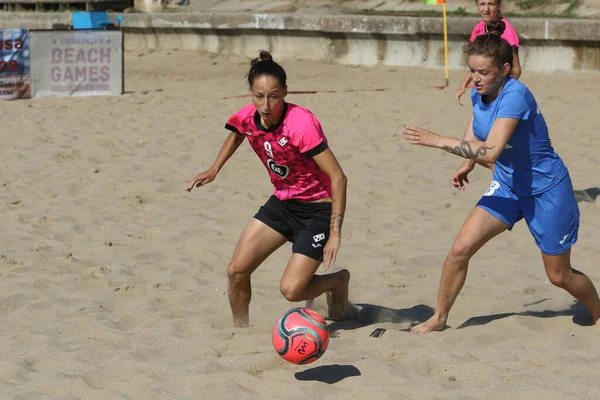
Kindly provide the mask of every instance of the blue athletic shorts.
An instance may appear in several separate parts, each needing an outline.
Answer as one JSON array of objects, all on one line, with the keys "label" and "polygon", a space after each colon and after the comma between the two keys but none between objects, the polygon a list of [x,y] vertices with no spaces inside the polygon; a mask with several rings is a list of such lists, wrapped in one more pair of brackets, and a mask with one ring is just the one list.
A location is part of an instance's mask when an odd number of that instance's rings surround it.
[{"label": "blue athletic shorts", "polygon": [[542,193],[531,196],[516,196],[509,187],[493,179],[487,191],[477,204],[477,206],[487,211],[496,218],[508,225],[511,230],[515,223],[524,218],[528,225],[530,231],[542,252],[549,255],[556,255],[564,252],[577,242],[580,215],[578,206],[568,173],[560,182],[550,189]]}]

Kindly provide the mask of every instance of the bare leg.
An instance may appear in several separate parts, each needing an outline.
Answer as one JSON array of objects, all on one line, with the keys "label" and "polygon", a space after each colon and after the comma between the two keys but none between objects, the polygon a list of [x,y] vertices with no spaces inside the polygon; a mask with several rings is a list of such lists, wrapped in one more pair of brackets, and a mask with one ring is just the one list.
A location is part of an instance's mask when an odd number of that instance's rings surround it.
[{"label": "bare leg", "polygon": [[326,292],[331,292],[332,298],[332,304],[330,308],[330,317],[338,317],[346,308],[348,304],[348,289],[350,277],[349,271],[345,269],[332,274],[322,275],[314,275],[321,263],[311,258],[294,252],[285,270],[280,283],[280,291],[288,301],[294,302],[298,302],[315,298]]},{"label": "bare leg", "polygon": [[233,324],[237,327],[247,327],[249,324],[249,306],[251,298],[251,275],[258,266],[271,254],[278,248],[282,246],[286,241],[285,237],[260,221],[253,219],[247,226],[239,239],[230,262],[227,268],[228,284],[228,296],[233,318]]},{"label": "bare leg", "polygon": [[437,310],[431,318],[421,324],[414,326],[410,331],[421,334],[445,329],[449,313],[466,279],[469,261],[474,254],[486,243],[491,239],[506,230],[508,226],[481,208],[475,207],[468,217],[457,235],[450,251],[445,260],[441,276],[438,294]]},{"label": "bare leg", "polygon": [[570,262],[571,248],[565,252],[558,255],[549,255],[542,253],[542,256],[547,275],[552,284],[565,290],[588,308],[592,316],[593,322],[597,328],[600,328],[600,300],[596,289],[590,279],[583,273],[572,268]]}]

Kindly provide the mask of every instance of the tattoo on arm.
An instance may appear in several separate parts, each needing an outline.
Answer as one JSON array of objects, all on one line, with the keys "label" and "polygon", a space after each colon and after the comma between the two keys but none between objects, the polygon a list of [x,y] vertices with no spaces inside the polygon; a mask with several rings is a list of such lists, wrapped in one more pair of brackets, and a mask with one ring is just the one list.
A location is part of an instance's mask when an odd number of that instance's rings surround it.
[{"label": "tattoo on arm", "polygon": [[340,232],[343,224],[344,214],[344,213],[339,214],[334,212],[332,212],[330,224],[330,231],[333,231]]},{"label": "tattoo on arm", "polygon": [[444,146],[443,150],[468,159],[474,159],[478,157],[487,155],[488,150],[491,150],[495,148],[495,146],[490,147],[480,146],[473,151],[470,143],[466,141],[462,141],[459,146],[454,147],[448,146]]}]

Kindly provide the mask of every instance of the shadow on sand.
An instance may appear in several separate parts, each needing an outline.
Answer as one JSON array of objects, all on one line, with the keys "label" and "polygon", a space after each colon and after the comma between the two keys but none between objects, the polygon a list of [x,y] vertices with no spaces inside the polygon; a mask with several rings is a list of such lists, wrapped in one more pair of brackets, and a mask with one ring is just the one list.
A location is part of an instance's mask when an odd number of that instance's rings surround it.
[{"label": "shadow on sand", "polygon": [[[408,324],[407,328],[398,330],[409,331],[411,327],[425,321],[434,314],[434,309],[426,305],[421,304],[410,308],[400,309],[395,309],[369,304],[355,304],[356,311],[350,320],[336,321],[329,324],[330,333],[334,333],[339,330],[352,330],[379,323],[387,323]],[[551,318],[563,316],[572,316],[573,323],[582,326],[592,326],[593,322],[588,310],[580,303],[575,301],[568,309],[560,310],[529,311],[494,314],[472,317],[455,329],[462,329],[475,326],[481,326],[497,320],[513,316],[526,316],[540,318]],[[386,329],[378,328],[370,335],[375,338],[382,336]],[[527,307],[540,304],[550,299],[547,298],[523,305]]]},{"label": "shadow on sand", "polygon": [[360,371],[355,367],[351,365],[340,365],[337,364],[333,365],[325,365],[298,372],[294,375],[297,380],[304,381],[317,381],[329,384],[333,384],[341,381],[346,378],[361,375]]},{"label": "shadow on sand", "polygon": [[[562,316],[572,316],[573,323],[582,326],[591,326],[593,325],[591,316],[585,306],[578,302],[574,302],[569,309],[558,311],[549,310],[541,311],[532,311],[516,312],[496,314],[474,317],[469,319],[456,328],[459,329],[484,325],[497,320],[513,316],[530,316],[540,318],[552,318]],[[528,306],[541,303],[549,299],[545,299],[524,305]]]},{"label": "shadow on sand", "polygon": [[398,309],[394,309],[376,305],[368,304],[354,304],[355,309],[350,320],[332,322],[329,326],[330,332],[334,332],[338,330],[351,330],[379,323],[393,323],[414,325],[422,322],[426,320],[434,314],[434,310],[430,307],[422,304],[410,308]]},{"label": "shadow on sand", "polygon": [[577,202],[595,202],[596,198],[600,195],[600,188],[598,187],[592,187],[594,188],[590,188],[582,190],[575,190],[575,195]]}]

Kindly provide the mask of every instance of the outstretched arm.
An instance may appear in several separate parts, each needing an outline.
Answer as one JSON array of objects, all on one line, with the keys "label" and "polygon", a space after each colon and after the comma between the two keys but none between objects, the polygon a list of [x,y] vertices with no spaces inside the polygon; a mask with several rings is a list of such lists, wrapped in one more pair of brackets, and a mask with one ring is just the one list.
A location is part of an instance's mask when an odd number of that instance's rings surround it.
[{"label": "outstretched arm", "polygon": [[323,266],[326,271],[330,265],[335,264],[336,257],[341,243],[341,230],[343,223],[346,206],[346,198],[347,178],[330,148],[313,157],[320,169],[328,175],[331,181],[331,188],[332,210],[330,226],[330,235],[323,253]]},{"label": "outstretched arm", "polygon": [[437,148],[442,149],[448,152],[467,159],[472,160],[478,163],[486,163],[490,164],[495,162],[503,151],[505,147],[517,126],[519,119],[515,118],[497,118],[494,123],[489,133],[486,141],[472,140],[461,140],[436,134],[428,130],[417,127],[406,126],[403,132],[404,136],[411,144]]},{"label": "outstretched arm", "polygon": [[245,138],[244,136],[237,133],[231,132],[225,141],[216,159],[209,169],[195,176],[188,184],[185,190],[189,192],[194,188],[202,186],[213,181],[220,170],[227,161],[235,152],[239,147]]}]

